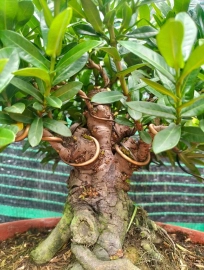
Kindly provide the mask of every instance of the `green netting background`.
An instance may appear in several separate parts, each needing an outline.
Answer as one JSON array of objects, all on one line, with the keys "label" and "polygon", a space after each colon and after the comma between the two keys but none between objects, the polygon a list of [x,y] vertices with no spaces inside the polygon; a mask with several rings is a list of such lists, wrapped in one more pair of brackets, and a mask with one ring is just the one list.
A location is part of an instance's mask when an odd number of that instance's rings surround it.
[{"label": "green netting background", "polygon": [[[60,217],[67,194],[67,187],[66,182],[69,175],[70,169],[66,164],[60,162],[54,174],[52,171],[52,162],[45,166],[40,165],[41,158],[36,155],[37,150],[33,149],[28,150],[24,153],[21,152],[22,146],[19,142],[8,147],[6,151],[0,153],[0,222],[31,218]],[[200,183],[191,176],[185,173],[178,167],[172,168],[169,163],[164,163],[166,166],[159,167],[152,164],[149,171],[143,170],[139,172],[135,172],[131,180],[131,189],[129,193],[132,199],[135,203],[144,207],[148,212],[150,217],[154,220],[163,222],[176,224],[204,231],[204,183]],[[204,175],[204,166],[202,170]]]}]

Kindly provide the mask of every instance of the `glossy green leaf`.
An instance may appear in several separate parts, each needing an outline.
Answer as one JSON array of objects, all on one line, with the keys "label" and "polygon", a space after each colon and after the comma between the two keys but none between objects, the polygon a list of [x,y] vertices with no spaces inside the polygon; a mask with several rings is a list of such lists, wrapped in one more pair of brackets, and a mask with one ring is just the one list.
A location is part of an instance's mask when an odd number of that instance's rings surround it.
[{"label": "glossy green leaf", "polygon": [[181,135],[181,127],[174,124],[171,124],[170,126],[163,130],[157,133],[154,138],[153,143],[153,150],[155,154],[157,154],[170,149],[174,148],[178,143],[180,139]]},{"label": "glossy green leaf", "polygon": [[43,97],[39,91],[33,86],[31,84],[24,81],[18,78],[13,78],[11,82],[11,84],[12,84],[20,90],[25,93],[32,96],[33,97],[38,101],[41,102],[43,102]]},{"label": "glossy green leaf", "polygon": [[122,14],[122,21],[120,31],[125,30],[128,28],[131,21],[132,14],[132,10],[130,6],[129,6],[127,2],[126,1],[123,5]]},{"label": "glossy green leaf", "polygon": [[69,0],[68,4],[71,8],[72,6],[73,11],[73,15],[76,17],[80,18],[84,18],[85,16],[85,15],[80,4],[79,4],[77,0]]},{"label": "glossy green leaf", "polygon": [[86,18],[88,22],[92,25],[96,32],[103,33],[103,24],[101,19],[100,16],[99,12],[96,5],[94,4],[92,0],[81,0],[81,2]]},{"label": "glossy green leaf", "polygon": [[138,111],[132,109],[128,107],[128,114],[135,120],[140,120],[142,117],[142,113]]},{"label": "glossy green leaf", "polygon": [[12,119],[6,114],[0,111],[0,125],[5,124],[9,124],[7,125],[11,124],[14,124],[16,122]]},{"label": "glossy green leaf", "polygon": [[8,29],[12,29],[14,25],[15,19],[18,9],[18,0],[1,0],[0,9],[0,30]]},{"label": "glossy green leaf", "polygon": [[56,72],[59,73],[63,72],[63,70],[67,68],[67,66],[73,63],[77,60],[85,53],[98,46],[103,42],[100,41],[90,40],[81,43],[77,45],[69,51],[62,57],[58,63],[56,68]]},{"label": "glossy green leaf", "polygon": [[137,19],[139,19],[137,23],[137,27],[138,25],[139,27],[148,25],[148,23],[150,20],[150,8],[148,4],[142,4],[144,5],[140,5],[138,8],[139,18]]},{"label": "glossy green leaf", "polygon": [[8,58],[3,58],[5,59],[0,59],[0,74],[9,60]]},{"label": "glossy green leaf", "polygon": [[61,122],[59,121],[47,118],[45,118],[44,117],[43,122],[44,127],[56,133],[65,137],[67,137],[71,136],[71,132],[69,128]]},{"label": "glossy green leaf", "polygon": [[137,64],[129,67],[128,68],[116,73],[117,78],[118,77],[125,76],[130,73],[140,68],[145,66],[145,64]]},{"label": "glossy green leaf", "polygon": [[126,97],[120,92],[116,91],[104,91],[106,92],[102,92],[98,93],[92,97],[91,101],[94,102],[102,104],[109,104],[113,102],[119,101],[121,99]]},{"label": "glossy green leaf", "polygon": [[184,35],[182,45],[182,52],[184,60],[185,61],[187,60],[190,54],[195,41],[197,36],[197,28],[195,23],[191,18],[186,12],[182,12],[178,14],[175,16],[176,21],[180,21],[183,24],[184,28]]},{"label": "glossy green leaf", "polygon": [[[3,71],[0,74],[0,94],[10,82],[14,76],[12,73],[14,71],[18,69],[20,62],[20,60],[17,53],[16,53],[14,49],[13,52],[10,56],[9,60],[8,61],[4,67]],[[3,48],[2,50],[4,50]]]},{"label": "glossy green leaf", "polygon": [[164,75],[172,81],[174,82],[175,80],[173,74],[172,76],[173,71],[168,66],[161,55],[148,48],[143,45],[136,43],[132,41],[118,41],[121,45],[131,52],[149,63],[154,67],[157,69]]},{"label": "glossy green leaf", "polygon": [[50,63],[41,53],[40,50],[29,41],[25,38],[19,34],[15,32],[7,30],[4,31],[0,31],[0,33],[1,39],[5,46],[13,46],[19,48],[19,53],[20,57],[30,64],[37,67],[48,70]]},{"label": "glossy green leaf", "polygon": [[114,60],[119,61],[121,60],[120,56],[116,48],[112,47],[100,47],[99,49],[103,51],[104,51],[110,55],[108,56],[111,56]]},{"label": "glossy green leaf", "polygon": [[73,27],[74,31],[80,35],[96,36],[98,36],[98,35],[94,29],[91,25],[83,24],[79,24]]},{"label": "glossy green leaf", "polygon": [[34,12],[34,6],[32,2],[33,1],[21,1],[18,3],[18,7],[17,14],[15,19],[16,23],[16,28],[24,26],[31,18]]},{"label": "glossy green leaf", "polygon": [[48,105],[55,108],[61,108],[62,104],[62,103],[61,99],[58,98],[54,96],[51,96],[46,98],[47,104]]},{"label": "glossy green leaf", "polygon": [[182,140],[186,141],[184,142],[204,143],[204,132],[198,127],[191,127],[189,126],[185,127],[185,125],[182,129]]},{"label": "glossy green leaf", "polygon": [[33,104],[33,108],[38,111],[42,111],[44,109],[43,105],[38,102],[34,102]]},{"label": "glossy green leaf", "polygon": [[27,109],[26,108],[22,114],[9,113],[9,116],[14,120],[17,122],[21,122],[27,124],[31,124],[35,116],[30,110]]},{"label": "glossy green leaf", "polygon": [[50,86],[51,85],[50,78],[48,71],[44,70],[45,69],[35,68],[26,68],[18,70],[12,73],[17,76],[24,76],[35,77],[39,78],[45,82],[47,86]]},{"label": "glossy green leaf", "polygon": [[201,119],[199,123],[200,127],[200,128],[204,133],[204,119]]},{"label": "glossy green leaf", "polygon": [[7,107],[4,108],[5,111],[8,112],[22,114],[25,109],[25,105],[26,104],[22,103],[18,102],[20,103],[16,103],[11,106]]},{"label": "glossy green leaf", "polygon": [[105,16],[103,22],[107,27],[111,27],[114,23],[115,16],[116,14],[116,10],[114,9],[109,11],[105,14]]},{"label": "glossy green leaf", "polygon": [[65,102],[73,98],[79,91],[82,87],[82,84],[83,83],[74,81],[75,82],[70,82],[60,88],[56,91],[52,93],[52,97],[56,97],[60,99],[63,102]]},{"label": "glossy green leaf", "polygon": [[4,128],[0,127],[0,147],[3,147],[15,141],[15,136],[14,132],[9,129]]},{"label": "glossy green leaf", "polygon": [[53,20],[50,27],[48,34],[48,41],[46,51],[47,55],[51,56],[51,57],[55,58],[61,53],[62,45],[62,41],[68,25],[69,25],[72,15],[72,10],[71,8],[67,8],[56,16]]},{"label": "glossy green leaf", "polygon": [[62,69],[62,72],[60,72],[60,67],[57,71],[56,74],[52,83],[52,85],[56,85],[61,82],[65,80],[67,80],[76,74],[86,65],[88,59],[88,55],[86,52],[84,55],[75,61],[73,63]]},{"label": "glossy green leaf", "polygon": [[182,52],[182,43],[184,35],[184,29],[183,25],[180,21],[176,21],[173,19],[169,19],[161,29],[158,35],[157,36],[157,44],[160,51],[169,66],[174,68],[178,70],[184,66],[184,62]]},{"label": "glossy green leaf", "polygon": [[179,79],[179,82],[182,82],[186,77],[189,74],[194,70],[200,67],[204,64],[204,44],[202,45],[195,48],[195,49],[190,55],[185,65],[182,73]]},{"label": "glossy green leaf", "polygon": [[195,98],[186,103],[182,104],[179,109],[181,109],[181,116],[184,117],[191,117],[200,115],[204,113],[204,95],[202,95],[197,98]]},{"label": "glossy green leaf", "polygon": [[128,107],[129,107],[132,109],[149,115],[161,117],[169,119],[176,119],[175,113],[175,109],[166,106],[153,103],[142,101],[132,101],[126,103]]},{"label": "glossy green leaf", "polygon": [[39,0],[41,6],[43,10],[43,13],[45,21],[48,27],[50,27],[53,20],[53,17],[50,9],[46,0]]},{"label": "glossy green leaf", "polygon": [[148,144],[151,144],[152,140],[152,138],[148,132],[144,131],[140,131],[139,133],[139,137],[140,135],[141,140]]},{"label": "glossy green leaf", "polygon": [[183,12],[187,12],[190,4],[191,0],[174,0],[174,5],[173,9],[174,9],[176,13]]},{"label": "glossy green leaf", "polygon": [[133,127],[134,126],[133,122],[130,121],[126,118],[122,116],[119,116],[115,118],[115,122],[121,125],[130,126],[128,127]]},{"label": "glossy green leaf", "polygon": [[31,124],[28,135],[28,140],[31,146],[33,147],[37,146],[40,142],[42,138],[43,132],[43,123],[42,118],[36,117],[32,123]]},{"label": "glossy green leaf", "polygon": [[167,89],[163,86],[162,85],[155,82],[151,80],[145,78],[141,78],[146,84],[155,89],[160,93],[164,95],[170,96],[175,102],[177,101],[177,97],[169,90]]},{"label": "glossy green leaf", "polygon": [[158,34],[158,30],[150,26],[144,26],[140,27],[131,32],[130,32],[125,36],[129,37],[141,39],[150,38],[156,36]]},{"label": "glossy green leaf", "polygon": [[198,72],[199,74],[199,69],[195,69],[186,77],[182,85],[181,92],[182,96],[185,101],[189,101],[193,100],[194,96],[195,87],[197,82],[197,76],[199,79]]}]

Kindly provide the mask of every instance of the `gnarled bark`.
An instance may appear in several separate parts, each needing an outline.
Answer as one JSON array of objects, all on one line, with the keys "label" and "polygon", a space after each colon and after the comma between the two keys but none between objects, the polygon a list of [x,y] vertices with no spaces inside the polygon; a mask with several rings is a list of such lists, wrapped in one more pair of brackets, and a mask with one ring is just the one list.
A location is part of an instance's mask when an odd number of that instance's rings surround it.
[{"label": "gnarled bark", "polygon": [[[131,128],[115,123],[114,118],[111,112],[110,106],[101,104],[92,104],[86,98],[87,110],[84,114],[87,120],[87,124],[85,128],[77,124],[73,129],[73,137],[63,140],[63,144],[52,142],[52,146],[58,151],[61,158],[67,163],[73,163],[77,165],[71,172],[68,182],[68,186],[69,192],[67,209],[69,218],[65,226],[67,233],[65,238],[60,239],[60,235],[56,236],[62,243],[71,237],[72,245],[71,250],[75,256],[75,262],[67,268],[74,270],[96,270],[94,269],[103,270],[127,270],[136,270],[141,269],[136,266],[137,261],[126,259],[132,257],[124,253],[123,249],[130,217],[133,212],[134,207],[127,194],[129,187],[128,179],[130,178],[134,170],[139,169],[140,165],[149,161],[149,145],[141,141],[135,141],[131,136],[136,132],[135,128]],[[157,228],[151,233],[150,227],[144,228],[146,221],[141,223],[141,232],[142,236],[141,247],[149,259],[153,259],[159,265],[162,261],[162,257],[155,247],[153,243],[156,238],[154,236]],[[51,240],[45,240],[36,250],[32,252],[32,256],[37,263],[43,263],[50,259],[50,255],[46,256],[42,255],[45,245],[48,248],[53,245],[52,235],[50,235]],[[91,138],[91,136],[97,140],[100,146],[100,152],[98,158],[90,164],[83,166],[84,162],[91,159],[94,155],[96,150],[96,145]],[[52,248],[50,254],[54,255],[57,250]],[[120,151],[116,151],[115,144],[120,149]],[[62,232],[56,228],[57,234]],[[124,160],[124,155],[130,157]],[[47,136],[47,130],[43,136]],[[121,150],[125,154],[121,155]],[[95,91],[90,94],[95,94]]]}]

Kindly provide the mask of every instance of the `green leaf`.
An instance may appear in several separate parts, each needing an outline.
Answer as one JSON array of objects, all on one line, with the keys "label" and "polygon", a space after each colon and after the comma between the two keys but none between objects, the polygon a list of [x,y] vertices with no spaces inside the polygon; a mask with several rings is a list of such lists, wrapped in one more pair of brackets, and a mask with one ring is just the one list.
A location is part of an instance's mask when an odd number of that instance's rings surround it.
[{"label": "green leaf", "polygon": [[86,52],[84,55],[65,68],[62,69],[62,72],[58,72],[60,71],[60,67],[57,71],[56,74],[52,83],[52,85],[56,85],[61,82],[65,80],[67,80],[73,76],[77,73],[84,67],[87,62],[88,58],[88,54]]},{"label": "green leaf", "polygon": [[174,148],[178,143],[180,139],[181,135],[181,127],[174,124],[171,124],[170,126],[163,130],[157,133],[154,138],[153,143],[153,150],[155,154],[157,154],[170,149]]},{"label": "green leaf", "polygon": [[147,66],[144,64],[137,64],[129,67],[128,68],[116,73],[116,76],[120,78],[121,77],[125,76],[130,73],[140,68],[141,67]]},{"label": "green leaf", "polygon": [[18,88],[19,89],[23,92],[34,97],[36,100],[42,103],[43,101],[43,97],[39,91],[29,83],[26,82],[18,78],[13,78],[11,82],[11,84]]},{"label": "green leaf", "polygon": [[92,25],[96,32],[103,33],[103,24],[101,19],[100,16],[99,12],[96,5],[94,4],[92,0],[81,0],[81,2],[86,18],[88,22]]},{"label": "green leaf", "polygon": [[5,124],[14,124],[15,122],[15,121],[11,119],[8,115],[0,111],[0,125]]},{"label": "green leaf", "polygon": [[142,113],[135,110],[132,110],[132,109],[128,107],[128,113],[134,120],[138,120],[142,118]]},{"label": "green leaf", "polygon": [[132,127],[135,125],[133,123],[126,118],[122,116],[119,116],[115,118],[115,122],[121,125],[130,126],[128,127]]},{"label": "green leaf", "polygon": [[80,4],[79,4],[77,0],[69,0],[68,4],[71,8],[72,7],[74,15],[74,17],[83,18],[85,17],[85,15],[82,9]]},{"label": "green leaf", "polygon": [[191,0],[174,0],[174,5],[173,9],[174,9],[176,13],[183,12],[187,12],[190,4]]},{"label": "green leaf", "polygon": [[69,128],[61,122],[59,121],[47,118],[45,118],[44,117],[43,122],[44,127],[56,133],[65,137],[67,137],[71,136],[71,132]]},{"label": "green leaf", "polygon": [[98,93],[92,97],[91,101],[94,102],[102,104],[109,104],[113,102],[119,101],[121,99],[126,97],[120,92],[116,91],[104,91],[106,92],[102,92]]},{"label": "green leaf", "polygon": [[53,20],[53,17],[50,9],[46,0],[40,0],[40,4],[43,10],[43,13],[45,21],[48,27],[50,27]]},{"label": "green leaf", "polygon": [[201,119],[199,123],[200,127],[200,128],[204,133],[204,119]]},{"label": "green leaf", "polygon": [[6,107],[3,109],[7,112],[15,113],[19,114],[23,113],[23,112],[25,109],[25,104],[23,103],[17,103],[15,104],[11,105],[13,106]]},{"label": "green leaf", "polygon": [[169,19],[161,29],[158,35],[157,36],[157,44],[160,51],[169,66],[174,68],[178,70],[184,66],[184,62],[182,52],[182,43],[184,35],[184,29],[183,25],[180,21],[176,21],[173,19]]},{"label": "green leaf", "polygon": [[0,59],[0,74],[9,60],[8,58],[3,58],[5,59]]},{"label": "green leaf", "polygon": [[198,143],[204,143],[204,132],[198,127],[191,127],[189,126],[185,127],[185,125],[182,129],[182,140],[188,142],[193,143],[191,142]]},{"label": "green leaf", "polygon": [[140,135],[141,140],[148,144],[151,144],[152,140],[152,138],[148,132],[144,131],[140,131],[139,133],[139,137]]},{"label": "green leaf", "polygon": [[82,83],[80,82],[72,81],[74,82],[70,82],[60,88],[56,91],[52,93],[52,97],[56,97],[60,99],[63,102],[67,101],[73,98],[79,91],[82,87]]},{"label": "green leaf", "polygon": [[59,98],[52,96],[46,98],[47,104],[48,105],[55,108],[61,108],[62,104],[61,98],[60,100]]},{"label": "green leaf", "polygon": [[[3,71],[0,74],[0,94],[10,82],[14,76],[12,73],[14,71],[18,69],[20,62],[20,60],[17,53],[16,54],[15,48],[10,56],[8,61],[4,67]],[[3,48],[2,50],[4,50]]]},{"label": "green leaf", "polygon": [[107,27],[111,27],[114,23],[115,16],[116,14],[116,10],[114,9],[109,11],[105,14],[105,16],[103,22]]},{"label": "green leaf", "polygon": [[19,50],[19,56],[27,62],[32,65],[46,70],[50,67],[50,62],[41,54],[40,50],[29,41],[25,38],[19,34],[15,32],[7,30],[3,30],[5,31],[0,31],[1,40],[5,46],[14,46],[18,48]]},{"label": "green leaf", "polygon": [[202,95],[197,98],[195,98],[186,103],[183,104],[178,108],[181,109],[181,116],[184,117],[191,117],[201,115],[203,112],[204,114],[204,105],[203,98],[204,100],[204,95]]},{"label": "green leaf", "polygon": [[16,16],[18,9],[18,0],[1,0],[0,11],[0,30],[8,29],[12,29],[14,25],[14,20]]},{"label": "green leaf", "polygon": [[169,107],[162,105],[157,104],[144,101],[132,101],[130,102],[126,102],[127,106],[134,110],[150,115],[157,116],[164,118],[171,119],[176,119],[175,113],[176,115],[175,109],[174,109],[171,107]]},{"label": "green leaf", "polygon": [[15,136],[14,132],[9,129],[3,128],[0,127],[0,148],[5,146],[15,141]]},{"label": "green leaf", "polygon": [[146,84],[155,89],[160,93],[164,95],[170,96],[175,102],[177,101],[177,97],[169,90],[167,89],[163,86],[162,85],[155,82],[151,80],[145,78],[141,78],[141,80],[145,82]]},{"label": "green leaf", "polygon": [[9,116],[17,122],[21,122],[27,124],[33,123],[32,122],[34,118],[34,114],[29,110],[27,109],[26,108],[22,114],[9,113]]},{"label": "green leaf", "polygon": [[127,29],[128,28],[131,21],[132,14],[132,10],[130,6],[129,6],[126,1],[123,6],[122,13],[122,21],[121,25],[120,32]]},{"label": "green leaf", "polygon": [[39,78],[45,82],[48,87],[52,86],[51,85],[50,78],[48,71],[45,70],[40,68],[26,68],[18,70],[12,73],[17,76],[24,76],[35,77]]},{"label": "green leaf", "polygon": [[117,49],[113,47],[100,47],[99,49],[103,51],[104,51],[110,55],[108,56],[111,56],[114,60],[119,61],[121,60],[120,56]]},{"label": "green leaf", "polygon": [[186,76],[194,70],[200,67],[204,64],[204,43],[203,45],[196,47],[194,51],[191,54],[188,59],[188,60],[185,65],[182,73],[179,79],[179,82],[177,83],[181,83],[186,77]]},{"label": "green leaf", "polygon": [[51,56],[51,57],[55,58],[61,53],[62,45],[62,40],[63,40],[66,29],[70,22],[72,15],[72,10],[71,8],[67,8],[56,16],[53,20],[50,27],[48,34],[48,41],[46,51],[47,55]]},{"label": "green leaf", "polygon": [[187,13],[183,12],[177,14],[175,18],[176,21],[180,21],[183,24],[184,28],[184,35],[182,45],[182,52],[184,60],[185,61],[187,60],[190,54],[195,41],[197,36],[197,28],[195,23]]},{"label": "green leaf", "polygon": [[194,97],[194,93],[197,81],[197,76],[199,79],[199,75],[198,74],[200,69],[195,69],[186,77],[182,85],[181,92],[182,96],[185,101],[192,101]]},{"label": "green leaf", "polygon": [[141,27],[140,27],[131,32],[130,32],[125,36],[135,38],[141,39],[139,38],[143,39],[150,38],[156,36],[158,34],[158,30],[150,26],[143,26]]},{"label": "green leaf", "polygon": [[73,27],[74,31],[80,35],[96,36],[98,36],[98,35],[91,25],[83,24],[80,24],[76,25]]},{"label": "green leaf", "polygon": [[16,28],[24,26],[31,18],[34,12],[34,6],[32,2],[30,1],[20,1],[18,4],[18,8],[16,18],[15,17],[16,23]]},{"label": "green leaf", "polygon": [[136,43],[132,41],[118,41],[121,45],[131,52],[149,63],[154,67],[159,70],[159,71],[173,82],[175,82],[174,76],[172,74],[173,70],[170,69],[164,60],[162,56],[150,49],[140,44]]},{"label": "green leaf", "polygon": [[141,27],[142,26],[146,26],[150,20],[150,6],[149,8],[148,4],[142,4],[144,5],[140,5],[138,8],[139,18],[139,22],[138,20],[137,25]]},{"label": "green leaf", "polygon": [[43,105],[38,102],[34,102],[33,104],[33,108],[38,111],[42,111],[44,109]]},{"label": "green leaf", "polygon": [[29,130],[28,136],[28,140],[32,147],[33,147],[37,146],[40,142],[42,138],[43,132],[43,123],[42,118],[36,117],[32,123]]},{"label": "green leaf", "polygon": [[100,41],[91,40],[80,43],[66,53],[60,60],[57,65],[56,70],[57,74],[58,73],[64,72],[62,71],[67,68],[67,66],[73,63],[77,60],[85,53],[89,51],[95,47],[99,46],[102,42]]}]

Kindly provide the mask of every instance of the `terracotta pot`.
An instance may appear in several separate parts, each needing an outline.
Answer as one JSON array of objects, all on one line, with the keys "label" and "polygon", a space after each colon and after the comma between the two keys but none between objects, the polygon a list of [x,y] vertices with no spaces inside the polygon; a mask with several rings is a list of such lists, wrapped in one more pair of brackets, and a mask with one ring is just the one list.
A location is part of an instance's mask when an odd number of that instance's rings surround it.
[{"label": "terracotta pot", "polygon": [[[1,223],[0,226],[0,241],[4,240],[11,237],[15,235],[15,233],[22,233],[30,229],[31,228],[51,228],[55,227],[58,222],[59,222],[60,218],[45,218],[43,219],[32,219],[16,221],[5,223]],[[193,243],[197,243],[204,244],[204,232],[202,232],[177,226],[157,222],[157,224],[164,228],[167,232],[172,233],[181,232],[185,234],[190,238]]]},{"label": "terracotta pot", "polygon": [[11,222],[3,223],[0,224],[0,241],[4,240],[13,236],[17,233],[22,233],[32,228],[51,228],[55,227],[58,222],[59,222],[60,218],[48,218],[40,219],[42,218],[38,219],[32,219],[16,221]]}]

